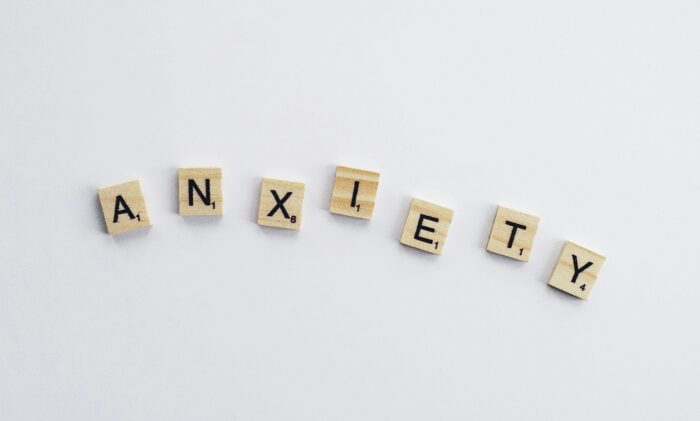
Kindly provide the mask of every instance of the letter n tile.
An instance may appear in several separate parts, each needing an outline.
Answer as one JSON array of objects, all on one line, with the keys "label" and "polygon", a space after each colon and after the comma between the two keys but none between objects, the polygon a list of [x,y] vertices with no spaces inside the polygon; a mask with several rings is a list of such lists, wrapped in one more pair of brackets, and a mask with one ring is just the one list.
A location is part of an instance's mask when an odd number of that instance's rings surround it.
[{"label": "letter n tile", "polygon": [[221,168],[179,168],[178,173],[179,195],[179,214],[182,216],[221,216],[223,211],[222,184],[222,173]]}]

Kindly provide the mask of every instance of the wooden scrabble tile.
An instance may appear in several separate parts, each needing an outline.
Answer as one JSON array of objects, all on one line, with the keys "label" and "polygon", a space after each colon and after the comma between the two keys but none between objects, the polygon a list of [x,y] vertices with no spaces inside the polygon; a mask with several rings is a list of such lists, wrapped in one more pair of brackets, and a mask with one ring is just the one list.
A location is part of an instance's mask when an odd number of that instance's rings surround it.
[{"label": "wooden scrabble tile", "polygon": [[539,217],[520,212],[515,210],[499,206],[496,213],[489,240],[486,249],[491,252],[523,261],[528,261],[539,223]]},{"label": "wooden scrabble tile", "polygon": [[402,244],[435,254],[441,255],[444,245],[453,216],[453,210],[446,208],[418,199],[413,199],[409,211],[400,241]]},{"label": "wooden scrabble tile", "polygon": [[351,168],[342,166],[338,166],[336,170],[335,180],[331,199],[330,208],[331,213],[339,214],[364,219],[370,219],[374,208],[380,174],[379,173]]},{"label": "wooden scrabble tile", "polygon": [[218,216],[222,215],[223,207],[222,190],[222,173],[221,168],[180,168],[178,171],[179,189],[179,214],[183,216]]},{"label": "wooden scrabble tile", "polygon": [[574,243],[566,241],[556,266],[549,281],[549,285],[582,299],[587,300],[591,290],[597,279],[600,270],[605,260],[605,257]]},{"label": "wooden scrabble tile", "polygon": [[98,194],[106,224],[108,233],[112,235],[150,226],[151,226],[145,202],[145,198],[139,180],[134,180],[126,183],[100,188]]},{"label": "wooden scrabble tile", "polygon": [[271,179],[262,179],[258,217],[258,224],[266,226],[298,230],[300,229],[305,186],[303,183]]}]

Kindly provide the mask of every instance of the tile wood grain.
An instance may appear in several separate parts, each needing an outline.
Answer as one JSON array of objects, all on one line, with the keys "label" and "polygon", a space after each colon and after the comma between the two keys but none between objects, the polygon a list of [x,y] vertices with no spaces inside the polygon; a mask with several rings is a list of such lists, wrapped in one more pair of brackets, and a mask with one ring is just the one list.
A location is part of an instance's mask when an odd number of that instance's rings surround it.
[{"label": "tile wood grain", "polygon": [[222,172],[221,168],[179,168],[178,173],[179,197],[179,214],[182,216],[221,216],[223,212],[222,183]]},{"label": "tile wood grain", "polygon": [[330,206],[331,213],[365,219],[370,219],[374,210],[380,174],[375,172],[357,169],[341,166],[337,166]]},{"label": "tile wood grain", "polygon": [[413,199],[408,214],[401,237],[400,242],[405,245],[438,255],[442,254],[448,232],[453,216],[453,210],[419,199]]},{"label": "tile wood grain", "polygon": [[258,224],[265,226],[296,230],[300,229],[302,217],[302,211],[305,187],[304,183],[273,179],[265,178],[261,181],[261,186],[258,217]]},{"label": "tile wood grain", "polygon": [[499,206],[496,213],[486,249],[491,252],[522,261],[528,261],[533,246],[534,240],[539,224],[539,217],[521,212],[501,206]]},{"label": "tile wood grain", "polygon": [[548,283],[551,286],[581,299],[587,300],[592,289],[596,282],[600,271],[605,260],[605,257],[597,253],[572,242],[567,241],[564,246],[557,263]]},{"label": "tile wood grain", "polygon": [[134,230],[151,226],[151,224],[146,206],[145,199],[139,179],[124,183],[98,189],[98,195],[106,225],[107,231],[110,235],[118,234]]}]

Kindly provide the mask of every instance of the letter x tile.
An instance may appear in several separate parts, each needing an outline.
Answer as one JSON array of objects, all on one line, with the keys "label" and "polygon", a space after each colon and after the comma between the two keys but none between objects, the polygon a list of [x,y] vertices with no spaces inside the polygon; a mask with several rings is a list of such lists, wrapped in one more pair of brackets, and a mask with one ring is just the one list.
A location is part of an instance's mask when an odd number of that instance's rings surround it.
[{"label": "letter x tile", "polygon": [[443,207],[418,199],[413,199],[409,211],[400,241],[402,244],[435,254],[442,254],[444,245],[453,216],[453,210]]},{"label": "letter x tile", "polygon": [[259,225],[296,230],[300,229],[305,186],[303,183],[271,179],[266,178],[262,180],[261,187],[258,220]]}]

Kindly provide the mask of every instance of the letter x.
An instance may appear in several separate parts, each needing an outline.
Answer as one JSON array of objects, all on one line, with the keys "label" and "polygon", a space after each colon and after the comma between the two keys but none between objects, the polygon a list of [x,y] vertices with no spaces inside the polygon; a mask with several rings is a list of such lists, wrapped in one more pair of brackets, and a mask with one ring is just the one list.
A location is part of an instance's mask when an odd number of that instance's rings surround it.
[{"label": "letter x", "polygon": [[291,219],[287,211],[284,206],[284,204],[288,198],[292,196],[292,192],[287,192],[281,200],[276,191],[277,190],[270,190],[276,202],[275,207],[267,214],[268,218],[274,215],[279,208],[283,214],[284,218]]}]

